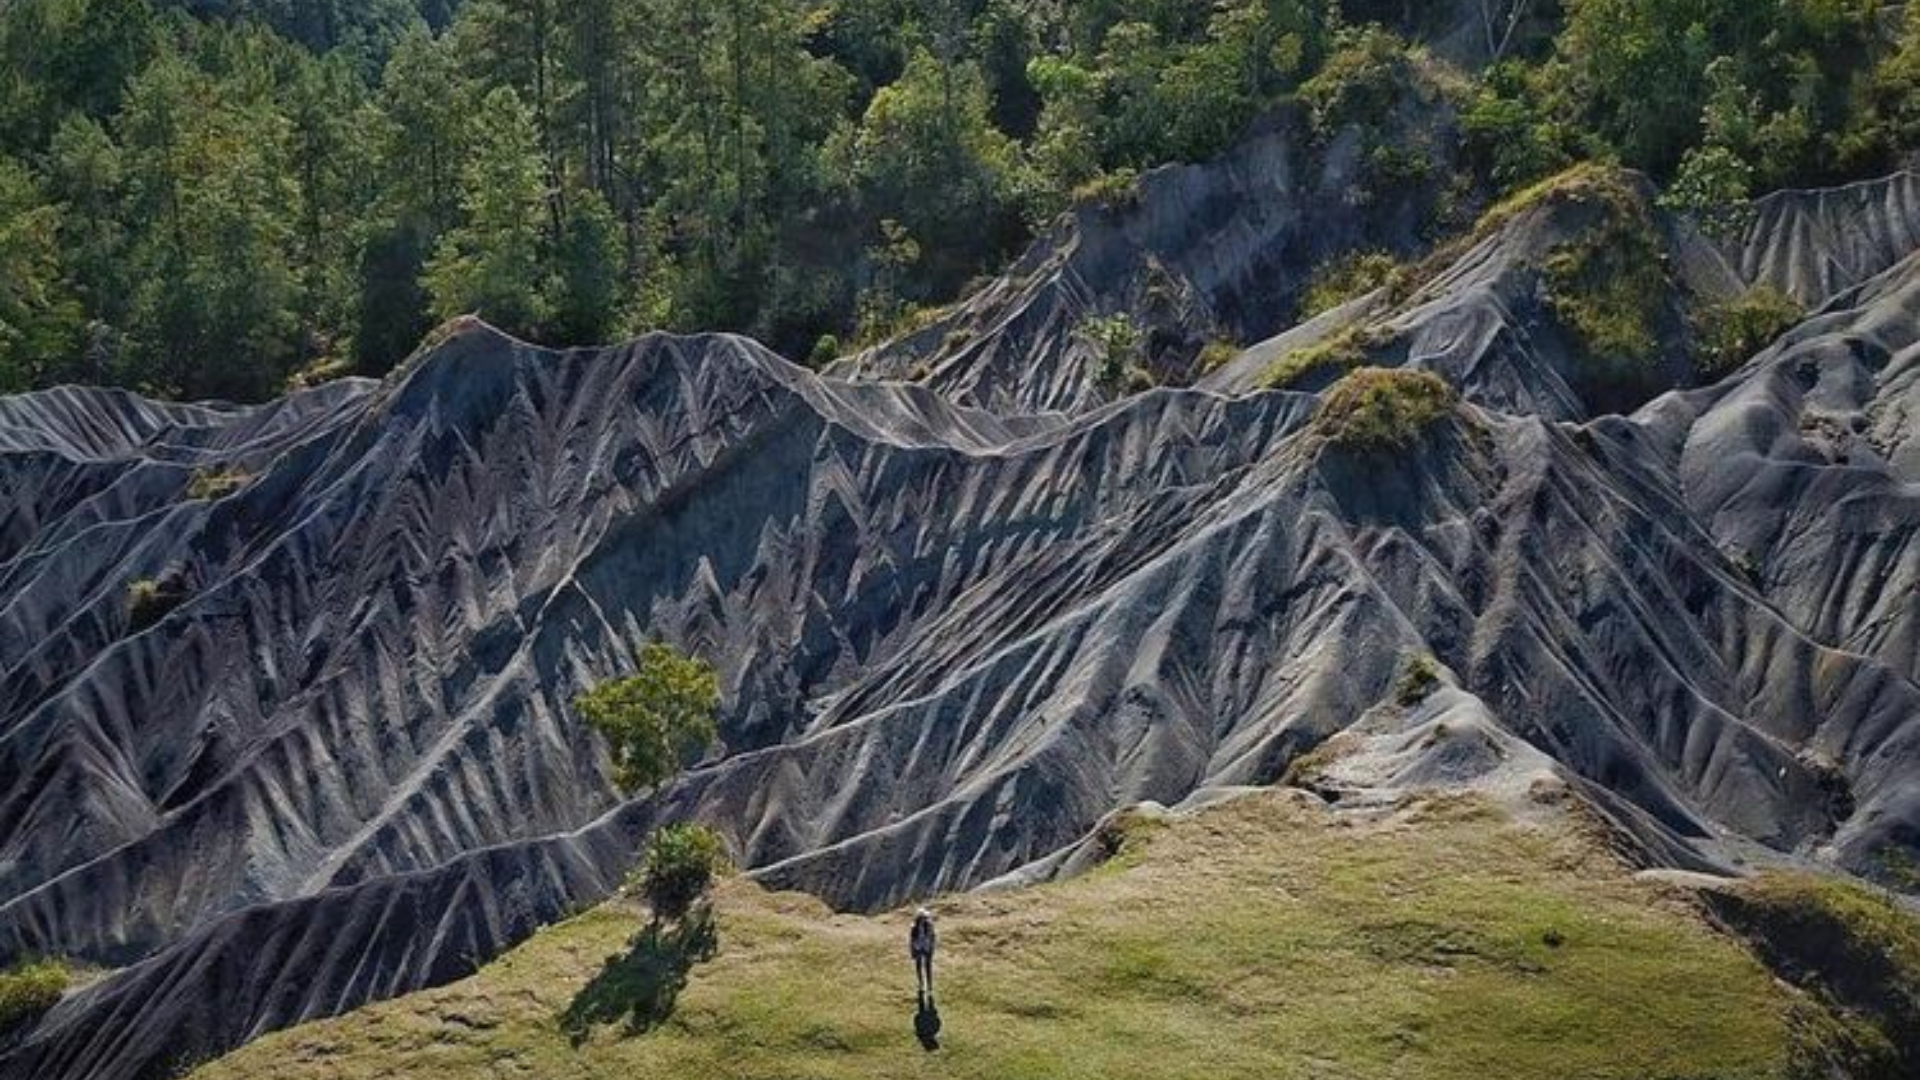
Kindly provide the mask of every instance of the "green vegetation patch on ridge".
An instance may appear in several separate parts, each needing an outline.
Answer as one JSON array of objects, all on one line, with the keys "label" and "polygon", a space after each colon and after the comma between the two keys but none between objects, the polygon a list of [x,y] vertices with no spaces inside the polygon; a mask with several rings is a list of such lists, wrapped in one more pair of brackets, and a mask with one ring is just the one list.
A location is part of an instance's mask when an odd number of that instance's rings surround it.
[{"label": "green vegetation patch on ridge", "polygon": [[1569,824],[1518,825],[1483,800],[1455,795],[1420,799],[1378,819],[1336,815],[1300,792],[1265,791],[1146,827],[1127,827],[1115,861],[1074,881],[940,900],[939,1008],[944,1024],[937,1053],[915,1043],[912,972],[904,949],[909,912],[870,917],[834,914],[809,897],[766,893],[745,878],[723,881],[715,896],[719,952],[690,968],[669,1014],[640,1035],[598,1026],[576,1042],[560,1021],[607,956],[624,950],[645,914],[628,900],[608,904],[543,932],[465,981],[269,1036],[194,1075],[197,1080],[481,1079],[503,1074],[627,1080],[692,1076],[724,1078],[1026,1077],[1179,1080],[1226,1077],[1404,1076],[1433,1080],[1483,1080],[1491,1064],[1512,1078],[1781,1077],[1790,1056],[1792,997],[1737,943],[1715,933],[1690,905],[1626,872],[1585,830]]},{"label": "green vegetation patch on ridge", "polygon": [[1290,350],[1269,364],[1260,375],[1260,387],[1270,390],[1296,390],[1309,388],[1318,380],[1332,381],[1364,365],[1369,360],[1368,349],[1373,343],[1372,337],[1363,327],[1347,327],[1320,341]]},{"label": "green vegetation patch on ridge", "polygon": [[1333,445],[1365,452],[1402,450],[1410,446],[1435,425],[1454,413],[1460,396],[1444,379],[1430,372],[1399,369],[1361,368],[1346,376],[1326,392],[1315,415],[1314,425]]},{"label": "green vegetation patch on ridge", "polygon": [[1776,340],[1805,316],[1805,308],[1791,297],[1771,287],[1761,286],[1723,303],[1708,306],[1696,313],[1696,366],[1704,377],[1717,378],[1730,373]]},{"label": "green vegetation patch on ridge", "polygon": [[55,958],[38,958],[24,961],[0,971],[0,1035],[53,1007],[67,990],[72,980],[72,974],[64,963]]},{"label": "green vegetation patch on ridge", "polygon": [[1610,217],[1585,235],[1557,246],[1543,266],[1548,304],[1559,320],[1574,334],[1591,359],[1606,368],[1631,369],[1647,363],[1659,347],[1657,326],[1673,284],[1664,269],[1665,253],[1649,219],[1642,212]]},{"label": "green vegetation patch on ridge", "polygon": [[1381,288],[1397,289],[1402,285],[1406,271],[1392,255],[1381,251],[1359,251],[1329,262],[1315,271],[1301,302],[1302,319],[1310,319]]}]

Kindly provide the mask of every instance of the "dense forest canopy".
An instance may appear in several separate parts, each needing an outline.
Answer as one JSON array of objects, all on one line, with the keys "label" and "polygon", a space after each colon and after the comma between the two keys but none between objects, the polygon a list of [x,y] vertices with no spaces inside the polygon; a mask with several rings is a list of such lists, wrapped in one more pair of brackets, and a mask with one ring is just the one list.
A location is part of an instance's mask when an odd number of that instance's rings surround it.
[{"label": "dense forest canopy", "polygon": [[1920,145],[1920,7],[1867,0],[1347,0],[470,0],[456,9],[448,0],[24,0],[0,18],[0,392],[70,381],[119,383],[162,395],[254,399],[344,372],[380,374],[406,355],[439,319],[471,311],[537,342],[583,344],[654,328],[744,330],[803,360],[883,337],[991,271],[1075,199],[1112,197],[1141,169],[1218,153],[1264,111],[1301,97],[1312,110],[1363,108],[1410,58],[1441,65],[1412,42],[1461,15],[1484,26],[1483,56],[1447,80],[1473,165],[1488,190],[1512,189],[1582,160],[1611,159],[1646,171],[1706,221],[1759,190],[1887,172]]}]

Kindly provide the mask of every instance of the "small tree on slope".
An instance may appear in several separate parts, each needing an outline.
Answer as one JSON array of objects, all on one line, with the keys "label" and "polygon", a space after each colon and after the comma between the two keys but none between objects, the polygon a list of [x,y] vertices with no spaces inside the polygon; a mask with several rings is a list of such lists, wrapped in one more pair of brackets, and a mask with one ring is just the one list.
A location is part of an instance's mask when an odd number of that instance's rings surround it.
[{"label": "small tree on slope", "polygon": [[[666,783],[714,742],[719,698],[716,673],[709,664],[660,643],[648,643],[638,651],[639,670],[634,675],[601,683],[575,699],[575,709],[609,741],[618,785],[630,794]],[[651,837],[633,879],[658,918],[681,919],[706,890],[715,874],[726,864],[724,843],[716,833],[702,826],[684,823],[662,828]]]},{"label": "small tree on slope", "polygon": [[575,699],[575,709],[608,740],[614,763],[616,784],[630,794],[658,786],[671,778],[712,744],[716,736],[715,716],[720,702],[715,669],[697,658],[684,656],[666,644],[648,643],[638,651],[639,668],[635,675],[603,682]]}]

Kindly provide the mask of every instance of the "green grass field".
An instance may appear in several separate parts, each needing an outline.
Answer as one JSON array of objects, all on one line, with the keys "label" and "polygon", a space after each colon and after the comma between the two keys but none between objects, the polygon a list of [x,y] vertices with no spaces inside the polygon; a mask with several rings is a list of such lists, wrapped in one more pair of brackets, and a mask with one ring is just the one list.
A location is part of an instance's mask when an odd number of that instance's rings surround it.
[{"label": "green grass field", "polygon": [[739,878],[717,890],[717,951],[691,968],[669,1014],[649,1027],[628,1020],[644,956],[629,951],[646,918],[637,905],[619,900],[547,929],[465,981],[269,1036],[194,1074],[197,1080],[592,1078],[1087,1078],[1403,1078],[1407,1080],[1757,1078],[1786,1074],[1797,994],[1774,980],[1742,945],[1710,928],[1686,896],[1631,876],[1575,825],[1518,825],[1484,802],[1460,796],[1425,800],[1373,821],[1336,816],[1297,792],[1251,795],[1186,818],[1132,826],[1117,859],[1068,883],[940,900],[940,1048],[926,1051],[915,1037],[912,973],[905,949],[907,913],[837,916],[807,897],[768,893]]}]

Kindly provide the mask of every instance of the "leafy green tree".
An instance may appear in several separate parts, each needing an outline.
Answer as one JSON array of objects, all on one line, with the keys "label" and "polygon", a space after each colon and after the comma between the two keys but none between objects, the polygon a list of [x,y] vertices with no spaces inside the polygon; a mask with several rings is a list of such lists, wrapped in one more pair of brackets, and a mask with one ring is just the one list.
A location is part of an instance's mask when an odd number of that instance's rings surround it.
[{"label": "leafy green tree", "polygon": [[867,259],[871,267],[871,283],[862,291],[858,306],[857,339],[867,344],[877,343],[897,331],[910,312],[912,306],[902,297],[902,289],[922,255],[920,246],[902,225],[890,219],[884,219],[878,224],[882,242],[867,249]]},{"label": "leafy green tree", "polygon": [[512,89],[526,110],[539,163],[548,243],[557,243],[565,216],[561,135],[557,129],[558,104],[563,82],[558,60],[562,38],[559,0],[471,0],[454,29],[456,54],[468,58],[488,87]]},{"label": "leafy green tree", "polygon": [[1920,149],[1920,5],[1908,3],[1896,45],[1877,61],[1871,72],[1856,89],[1845,129],[1837,136],[1838,153],[1842,166],[1855,173],[1886,170],[1904,153]]},{"label": "leafy green tree", "polygon": [[1013,0],[988,0],[976,21],[972,35],[974,47],[992,104],[992,121],[997,128],[1016,138],[1026,139],[1035,130],[1042,99],[1029,77],[1029,66],[1040,50],[1034,27],[1025,9]]},{"label": "leafy green tree", "polygon": [[1751,219],[1750,197],[1753,177],[1752,169],[1731,150],[1720,144],[1709,144],[1690,149],[1683,158],[1675,179],[1661,198],[1661,205],[1690,214],[1708,234],[1725,236],[1736,232]]},{"label": "leafy green tree", "polygon": [[0,391],[23,390],[39,382],[47,373],[58,370],[77,348],[83,315],[60,260],[59,240],[61,217],[59,209],[45,199],[24,167],[0,157]]},{"label": "leafy green tree", "polygon": [[[1730,103],[1748,131],[1738,137],[1723,128],[1717,138],[1769,184],[1820,179],[1830,173],[1846,148],[1841,133],[1858,109],[1859,98],[1883,49],[1882,5],[1875,0],[1781,0],[1763,4],[1734,0],[1567,0],[1567,25],[1556,42],[1554,70],[1543,80],[1561,116],[1591,131],[1600,145],[1616,150],[1626,163],[1666,176],[1676,170],[1687,151],[1711,136],[1707,129]],[[1701,103],[1709,103],[1704,125]]]},{"label": "leafy green tree", "polygon": [[431,301],[422,280],[431,245],[425,228],[414,218],[373,227],[360,247],[357,271],[357,302],[355,315],[354,360],[358,372],[377,377],[407,356],[432,328]]},{"label": "leafy green tree", "polygon": [[475,312],[509,332],[532,336],[547,316],[541,228],[546,202],[533,117],[510,87],[491,90],[475,116],[471,155],[461,178],[461,203],[466,219],[443,236],[425,269],[424,279],[436,316],[443,319]]},{"label": "leafy green tree", "polygon": [[1095,73],[1065,58],[1045,56],[1030,61],[1028,75],[1044,105],[1029,150],[1032,161],[1048,189],[1037,201],[1037,217],[1046,218],[1063,208],[1065,195],[1098,177],[1102,171],[1102,151],[1098,128],[1100,120],[1099,81]]},{"label": "leafy green tree", "polygon": [[639,668],[634,675],[601,683],[575,699],[574,708],[607,739],[614,763],[616,784],[629,793],[653,788],[669,779],[714,742],[719,698],[717,675],[711,666],[696,658],[684,656],[666,644],[655,642],[642,646],[638,653]]},{"label": "leafy green tree", "polygon": [[364,134],[371,125],[371,108],[364,86],[342,55],[320,60],[297,58],[280,94],[289,127],[289,165],[299,201],[294,262],[302,285],[298,315],[312,352],[331,353],[352,333],[356,304],[354,285],[358,244],[364,240],[364,230],[346,226],[367,220],[377,195],[368,178],[373,175],[373,149]]},{"label": "leafy green tree", "polygon": [[433,324],[433,304],[424,282],[426,264],[443,234],[460,220],[461,178],[466,166],[473,125],[464,102],[472,92],[472,83],[461,73],[452,46],[417,27],[398,39],[365,122],[375,182],[375,202],[360,233],[355,273],[354,354],[356,367],[364,374],[380,375],[411,351]]},{"label": "leafy green tree", "polygon": [[39,0],[11,6],[0,13],[0,142],[24,150],[39,150],[69,113],[76,112],[95,120],[104,120],[116,110],[126,83],[152,59],[160,42],[156,21],[146,0]]},{"label": "leafy green tree", "polygon": [[1461,110],[1464,156],[1477,175],[1489,179],[1497,190],[1510,191],[1558,173],[1572,164],[1571,140],[1565,127],[1547,111],[1534,84],[1535,69],[1519,62],[1507,61],[1489,67]]},{"label": "leafy green tree", "polygon": [[865,203],[875,218],[897,220],[918,243],[923,254],[922,267],[932,289],[954,288],[985,257],[1002,249],[1018,219],[1017,192],[1019,161],[1016,145],[991,125],[985,86],[973,65],[960,63],[947,70],[929,51],[916,50],[899,80],[874,95],[853,142],[854,169]]},{"label": "leafy green tree", "polygon": [[1082,322],[1077,334],[1094,348],[1094,381],[1103,388],[1113,392],[1125,386],[1140,356],[1142,337],[1139,328],[1131,318],[1122,312],[1108,316],[1091,317]]},{"label": "leafy green tree", "polygon": [[1741,0],[1679,0],[1655,4],[1634,0],[1567,0],[1567,26],[1557,43],[1564,76],[1550,81],[1562,91],[1577,120],[1618,149],[1628,163],[1664,172],[1672,168],[1697,135],[1700,103],[1705,97],[1705,66],[1716,56],[1711,25],[1720,17],[1743,23]]}]

